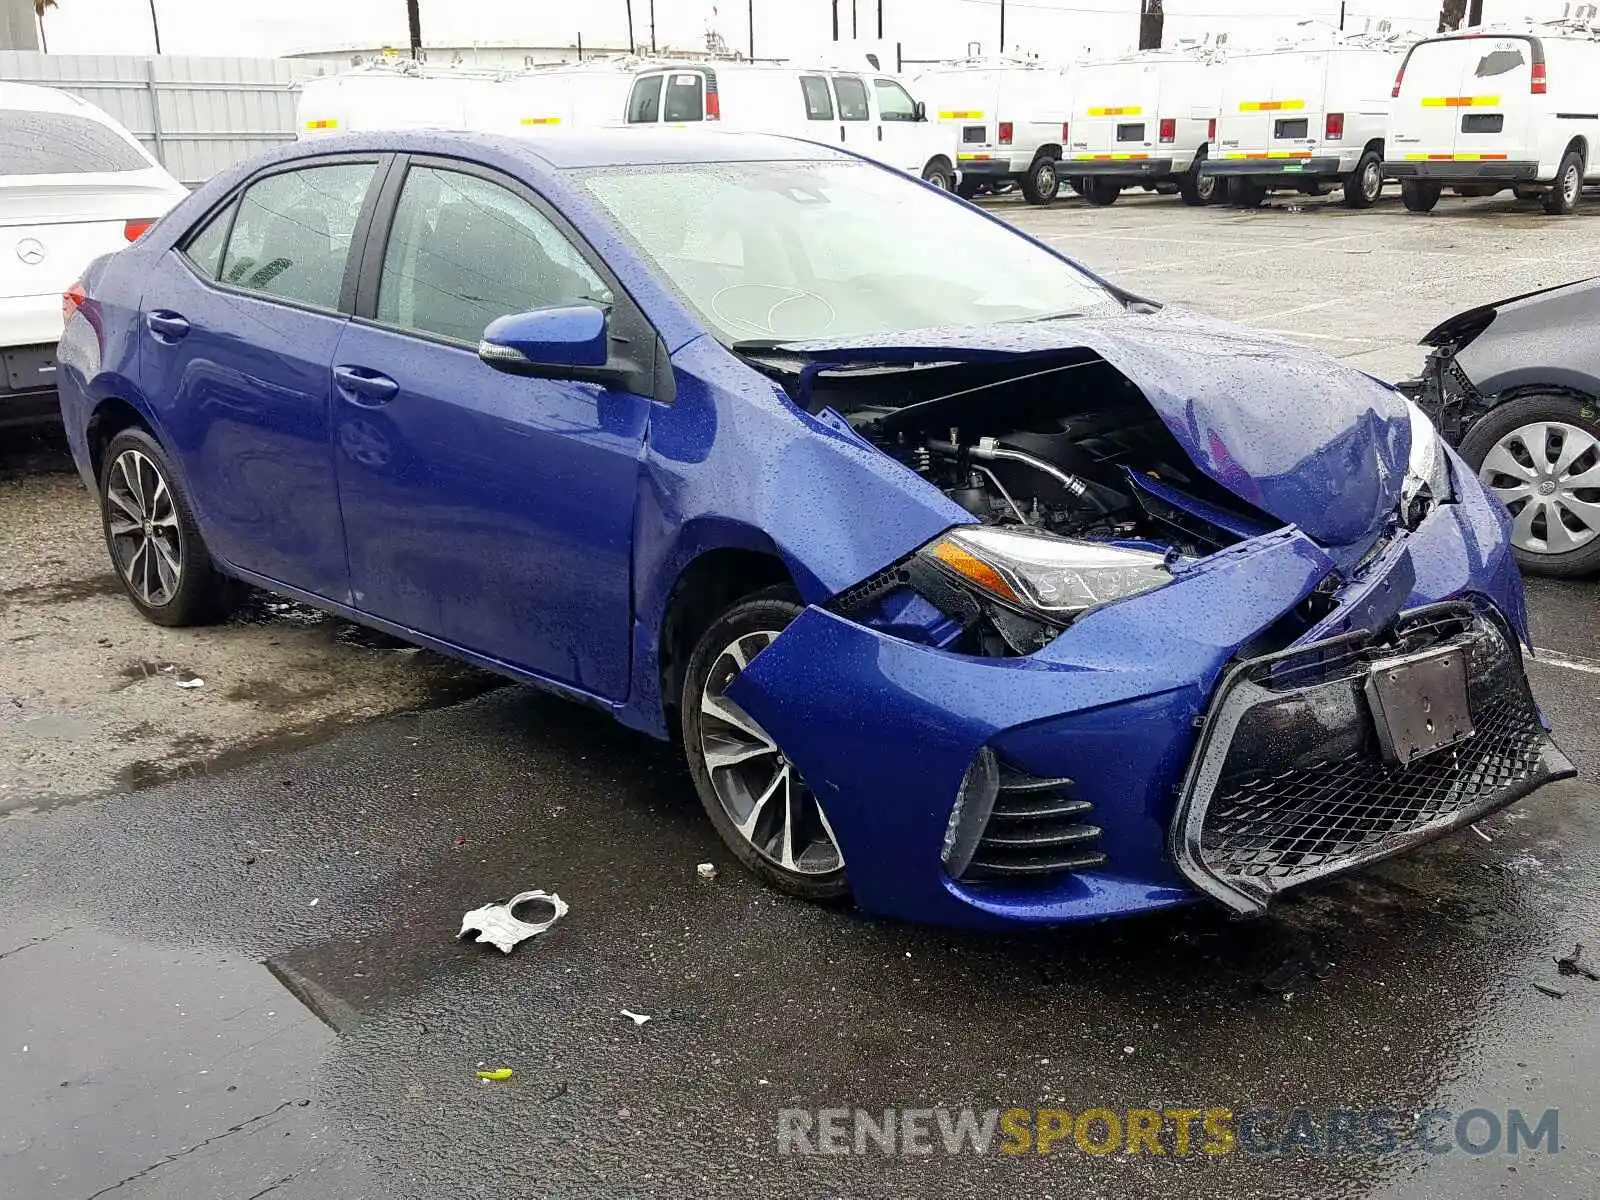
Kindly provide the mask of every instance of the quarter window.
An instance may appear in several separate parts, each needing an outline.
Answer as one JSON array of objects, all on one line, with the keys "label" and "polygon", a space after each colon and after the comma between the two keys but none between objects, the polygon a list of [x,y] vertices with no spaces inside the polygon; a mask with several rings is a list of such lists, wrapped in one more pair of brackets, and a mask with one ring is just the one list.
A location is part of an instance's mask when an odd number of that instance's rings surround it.
[{"label": "quarter window", "polygon": [[673,73],[668,77],[665,93],[663,120],[667,122],[695,122],[703,120],[702,76],[694,72]]},{"label": "quarter window", "polygon": [[807,118],[811,120],[830,121],[834,119],[833,103],[826,79],[821,76],[807,75],[801,77],[800,81],[805,101]]},{"label": "quarter window", "polygon": [[880,78],[873,81],[878,103],[880,118],[884,121],[916,121],[916,105],[912,98],[901,85],[894,81]]},{"label": "quarter window", "polygon": [[627,118],[629,123],[656,123],[659,119],[659,109],[663,78],[660,74],[644,77],[636,81],[631,93]]},{"label": "quarter window", "polygon": [[834,76],[834,86],[837,97],[840,119],[847,121],[864,121],[870,118],[869,104],[865,86],[859,78],[846,76]]},{"label": "quarter window", "polygon": [[476,345],[487,325],[500,316],[544,308],[583,304],[611,305],[612,294],[593,269],[555,226],[525,200],[500,185],[461,172],[413,166],[407,175],[384,256],[376,316],[380,323]]},{"label": "quarter window", "polygon": [[243,196],[222,263],[221,280],[233,286],[326,309],[337,309],[353,233],[376,165],[369,163],[339,163],[274,174],[250,186]]},{"label": "quarter window", "polygon": [[183,251],[199,272],[207,278],[215,280],[219,274],[223,250],[235,205],[231,203],[212,217],[197,233],[190,237]]}]

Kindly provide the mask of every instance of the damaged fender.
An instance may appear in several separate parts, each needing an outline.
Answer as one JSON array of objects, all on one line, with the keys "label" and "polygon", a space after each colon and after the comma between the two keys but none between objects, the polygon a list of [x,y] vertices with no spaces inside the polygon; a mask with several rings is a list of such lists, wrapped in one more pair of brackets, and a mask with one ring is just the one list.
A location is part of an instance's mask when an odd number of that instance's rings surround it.
[{"label": "damaged fender", "polygon": [[[1197,897],[1160,853],[1175,800],[1173,791],[1194,743],[1195,725],[1225,664],[1239,649],[1306,597],[1333,563],[1304,533],[1292,527],[1254,539],[1180,570],[1171,585],[1089,613],[1041,651],[1020,659],[974,658],[900,640],[811,606],[731,683],[727,694],[776,739],[816,793],[840,845],[858,904],[869,911],[911,919],[982,925],[1004,918],[1045,924],[1181,903]],[[1147,857],[1123,856],[1098,870],[1064,877],[1044,891],[954,882],[941,870],[940,839],[969,763],[985,743],[1024,771],[1073,777],[1111,844],[1151,846]],[[1148,835],[1112,834],[1117,826]]]}]

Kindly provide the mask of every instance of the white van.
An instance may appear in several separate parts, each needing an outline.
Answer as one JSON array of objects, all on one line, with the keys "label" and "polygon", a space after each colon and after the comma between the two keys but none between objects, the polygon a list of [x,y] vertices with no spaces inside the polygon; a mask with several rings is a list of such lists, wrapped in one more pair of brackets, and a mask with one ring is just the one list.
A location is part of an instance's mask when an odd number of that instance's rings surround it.
[{"label": "white van", "polygon": [[928,122],[925,107],[896,78],[868,72],[717,62],[646,67],[636,73],[625,107],[627,124],[679,125],[714,121],[724,128],[788,135],[844,146],[855,152],[906,171],[948,191],[956,186],[956,134],[950,127]]},{"label": "white van", "polygon": [[1091,205],[1111,205],[1125,187],[1136,186],[1180,194],[1185,204],[1200,205],[1213,202],[1216,181],[1204,173],[1218,116],[1223,68],[1206,56],[1183,50],[1153,50],[1084,65],[1077,69],[1071,119],[1062,134],[1067,143],[1062,170]]},{"label": "white van", "polygon": [[1057,164],[1062,155],[1062,133],[1071,110],[1071,76],[1067,70],[1026,59],[975,58],[940,64],[915,77],[912,84],[938,124],[952,128],[958,139],[959,193],[970,199],[984,186],[1009,181],[1018,185],[1029,204],[1047,205],[1057,197],[1060,185]]},{"label": "white van", "polygon": [[1600,181],[1600,35],[1585,25],[1565,22],[1553,25],[1494,28],[1428,39],[1411,48],[1393,85],[1394,104],[1385,165],[1385,174],[1400,181],[1405,208],[1421,213],[1433,209],[1445,184],[1471,195],[1490,195],[1510,186],[1521,199],[1542,196],[1546,213],[1567,215],[1576,209],[1584,181]]},{"label": "white van", "polygon": [[1341,186],[1346,206],[1367,209],[1380,197],[1384,178],[1384,145],[1394,74],[1410,43],[1380,26],[1379,34],[1331,35],[1314,32],[1297,44],[1261,51],[1230,51],[1224,77],[1215,148],[1202,170],[1227,181],[1229,201],[1243,207],[1258,207],[1271,189],[1289,189],[1318,196]]},{"label": "white van", "polygon": [[375,63],[346,72],[310,80],[301,85],[297,109],[297,133],[301,139],[379,129],[484,129],[488,112],[492,110],[491,93],[497,77],[491,74],[427,69],[406,59],[395,64]]}]

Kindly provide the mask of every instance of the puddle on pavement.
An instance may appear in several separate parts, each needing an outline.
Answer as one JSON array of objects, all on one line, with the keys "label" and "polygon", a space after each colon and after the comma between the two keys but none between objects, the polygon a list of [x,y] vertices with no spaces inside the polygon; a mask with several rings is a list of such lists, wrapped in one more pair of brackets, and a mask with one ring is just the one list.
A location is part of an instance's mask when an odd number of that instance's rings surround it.
[{"label": "puddle on pavement", "polygon": [[72,603],[103,596],[119,596],[123,594],[122,584],[116,574],[105,574],[84,579],[56,580],[40,584],[21,585],[0,591],[0,602],[15,602],[32,605],[51,605]]}]

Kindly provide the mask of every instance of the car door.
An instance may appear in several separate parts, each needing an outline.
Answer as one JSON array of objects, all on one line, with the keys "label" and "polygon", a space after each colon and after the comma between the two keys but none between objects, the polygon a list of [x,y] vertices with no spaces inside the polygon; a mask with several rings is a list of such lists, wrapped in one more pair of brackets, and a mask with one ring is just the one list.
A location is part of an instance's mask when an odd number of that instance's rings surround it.
[{"label": "car door", "polygon": [[892,79],[879,77],[872,80],[872,91],[875,113],[874,125],[880,160],[897,168],[919,174],[930,155],[925,152],[927,125],[918,122],[916,102],[901,84]]},{"label": "car door", "polygon": [[836,120],[832,91],[825,76],[818,74],[801,74],[799,78],[805,110],[807,125],[804,136],[818,142],[839,144],[844,142],[844,125]]},{"label": "car door", "polygon": [[159,261],[148,280],[141,310],[146,329],[139,360],[142,388],[172,440],[210,549],[231,564],[266,580],[344,603],[350,597],[331,446],[329,370],[355,284],[349,256],[380,166],[380,156],[299,159],[255,178]]},{"label": "car door", "polygon": [[841,142],[854,152],[879,160],[883,159],[882,148],[876,137],[867,88],[860,76],[836,74],[831,79],[834,91],[835,104],[839,119]]},{"label": "car door", "polygon": [[356,604],[362,611],[493,659],[617,700],[626,694],[629,676],[632,532],[640,460],[651,400],[598,384],[510,375],[482,363],[476,349],[484,328],[500,315],[589,303],[609,309],[613,346],[625,339],[641,354],[654,354],[655,335],[631,302],[557,214],[519,182],[454,160],[412,159],[391,175],[364,258],[356,312],[334,353],[334,433],[340,501]]}]

